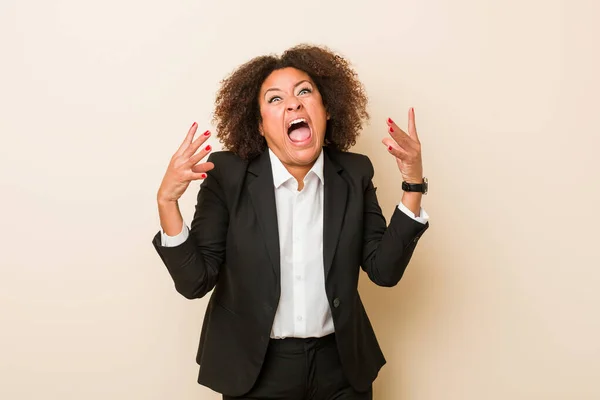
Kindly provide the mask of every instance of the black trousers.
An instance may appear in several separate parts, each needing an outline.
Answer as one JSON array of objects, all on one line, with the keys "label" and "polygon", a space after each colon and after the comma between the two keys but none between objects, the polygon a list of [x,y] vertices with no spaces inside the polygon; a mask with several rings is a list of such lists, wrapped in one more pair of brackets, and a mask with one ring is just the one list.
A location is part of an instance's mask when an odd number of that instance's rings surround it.
[{"label": "black trousers", "polygon": [[322,338],[297,339],[299,338],[271,339],[263,367],[255,385],[247,395],[239,397],[222,396],[224,400],[314,400],[372,400],[372,389],[364,393],[355,392],[345,378],[339,358],[335,340],[335,333]]}]

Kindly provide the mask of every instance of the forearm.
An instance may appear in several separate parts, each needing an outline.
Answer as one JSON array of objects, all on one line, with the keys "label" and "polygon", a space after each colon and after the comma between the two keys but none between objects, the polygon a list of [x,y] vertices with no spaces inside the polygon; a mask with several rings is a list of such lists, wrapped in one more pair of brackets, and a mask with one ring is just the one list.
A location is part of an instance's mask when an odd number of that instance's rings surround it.
[{"label": "forearm", "polygon": [[363,251],[363,268],[367,273],[372,281],[378,285],[383,286],[393,286],[398,283],[411,259],[419,238],[428,227],[428,223],[424,225],[416,221],[400,210],[396,209],[386,230],[384,225],[378,230],[367,236],[373,239],[366,242]]},{"label": "forearm", "polygon": [[182,230],[183,224],[183,219],[180,211],[178,202],[176,201],[163,200],[159,198],[157,202],[158,202],[158,207],[160,222],[162,228],[165,233],[170,236],[175,236],[179,234]]},{"label": "forearm", "polygon": [[401,201],[413,214],[418,216],[420,212],[423,194],[419,192],[404,192]]},{"label": "forearm", "polygon": [[[218,274],[218,266],[221,262],[210,256],[212,252],[208,249],[203,253],[196,237],[187,239],[177,246],[162,246],[162,232],[158,232],[154,239],[154,245],[172,277],[178,292],[188,299],[198,298],[202,297],[214,287]],[[178,202],[174,201],[158,201],[158,205],[161,225],[165,233],[170,236],[175,236],[181,233],[184,222],[179,209]]]},{"label": "forearm", "polygon": [[189,299],[200,298],[213,289],[216,283],[218,275],[218,268],[214,262],[207,262],[193,240],[187,240],[179,246],[175,247],[165,247],[161,245],[160,231],[153,238],[153,245],[160,256],[173,280],[176,289],[180,294]]},{"label": "forearm", "polygon": [[[212,173],[202,184],[198,194],[196,208],[187,239],[183,242],[176,246],[170,247],[161,245],[161,231],[156,234],[153,241],[154,246],[163,261],[174,281],[177,291],[187,298],[197,298],[202,297],[215,287],[219,275],[219,271],[225,257],[225,248],[228,226],[228,211],[221,188],[216,179],[216,173]],[[157,199],[160,217],[160,222],[164,232],[170,236],[179,235],[182,231],[184,222],[176,201],[165,200],[158,194]]]}]

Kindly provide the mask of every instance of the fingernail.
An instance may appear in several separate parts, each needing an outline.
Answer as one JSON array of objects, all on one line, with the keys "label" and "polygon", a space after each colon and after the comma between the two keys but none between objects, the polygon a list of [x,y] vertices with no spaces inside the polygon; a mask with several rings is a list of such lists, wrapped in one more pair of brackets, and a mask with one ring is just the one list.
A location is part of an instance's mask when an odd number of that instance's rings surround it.
[{"label": "fingernail", "polygon": [[204,173],[202,174],[201,175],[201,179],[205,179],[207,176],[208,175]]},{"label": "fingernail", "polygon": [[208,144],[205,148],[206,151],[210,151],[211,150],[211,146],[209,145]]},{"label": "fingernail", "polygon": [[389,129],[390,133],[394,132],[394,130],[391,126]]},{"label": "fingernail", "polygon": [[388,146],[388,150],[391,151],[392,151],[392,146]]},{"label": "fingernail", "polygon": [[196,126],[196,122],[194,122],[191,127],[192,127],[192,128]]},{"label": "fingernail", "polygon": [[210,135],[210,131],[208,129],[205,133],[204,131],[204,136],[209,136]]},{"label": "fingernail", "polygon": [[388,123],[392,124],[393,122],[390,117],[389,119],[388,117]]}]

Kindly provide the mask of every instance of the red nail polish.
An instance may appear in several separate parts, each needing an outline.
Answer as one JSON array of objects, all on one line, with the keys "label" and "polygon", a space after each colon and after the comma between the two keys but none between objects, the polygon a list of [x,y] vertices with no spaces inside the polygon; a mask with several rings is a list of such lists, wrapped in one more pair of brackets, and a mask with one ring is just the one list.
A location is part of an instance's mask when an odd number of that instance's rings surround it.
[{"label": "red nail polish", "polygon": [[389,119],[388,117],[388,123],[392,124],[393,122],[390,117]]},{"label": "red nail polish", "polygon": [[392,151],[392,146],[388,146],[388,150],[391,151]]},{"label": "red nail polish", "polygon": [[208,175],[204,173],[202,174],[201,175],[201,179],[205,179],[207,176]]},{"label": "red nail polish", "polygon": [[205,133],[204,131],[204,136],[209,136],[210,135],[210,131],[208,129]]},{"label": "red nail polish", "polygon": [[194,122],[191,127],[192,127],[192,128],[196,126],[196,122]]},{"label": "red nail polish", "polygon": [[391,126],[389,129],[390,133],[394,132],[394,130]]},{"label": "red nail polish", "polygon": [[208,144],[205,148],[206,151],[210,151],[211,150],[211,146],[209,145]]}]

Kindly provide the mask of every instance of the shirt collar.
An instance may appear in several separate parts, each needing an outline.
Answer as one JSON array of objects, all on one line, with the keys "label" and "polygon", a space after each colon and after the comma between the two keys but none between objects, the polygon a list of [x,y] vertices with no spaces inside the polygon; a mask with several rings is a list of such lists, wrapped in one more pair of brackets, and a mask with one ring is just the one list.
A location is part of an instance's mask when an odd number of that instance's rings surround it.
[{"label": "shirt collar", "polygon": [[[286,182],[290,179],[293,179],[293,177],[281,162],[277,156],[268,148],[272,168],[273,178],[274,185],[276,189]],[[307,178],[312,172],[318,177],[322,184],[324,184],[324,176],[323,174],[324,156],[322,148],[321,151],[313,166],[307,174]]]}]

